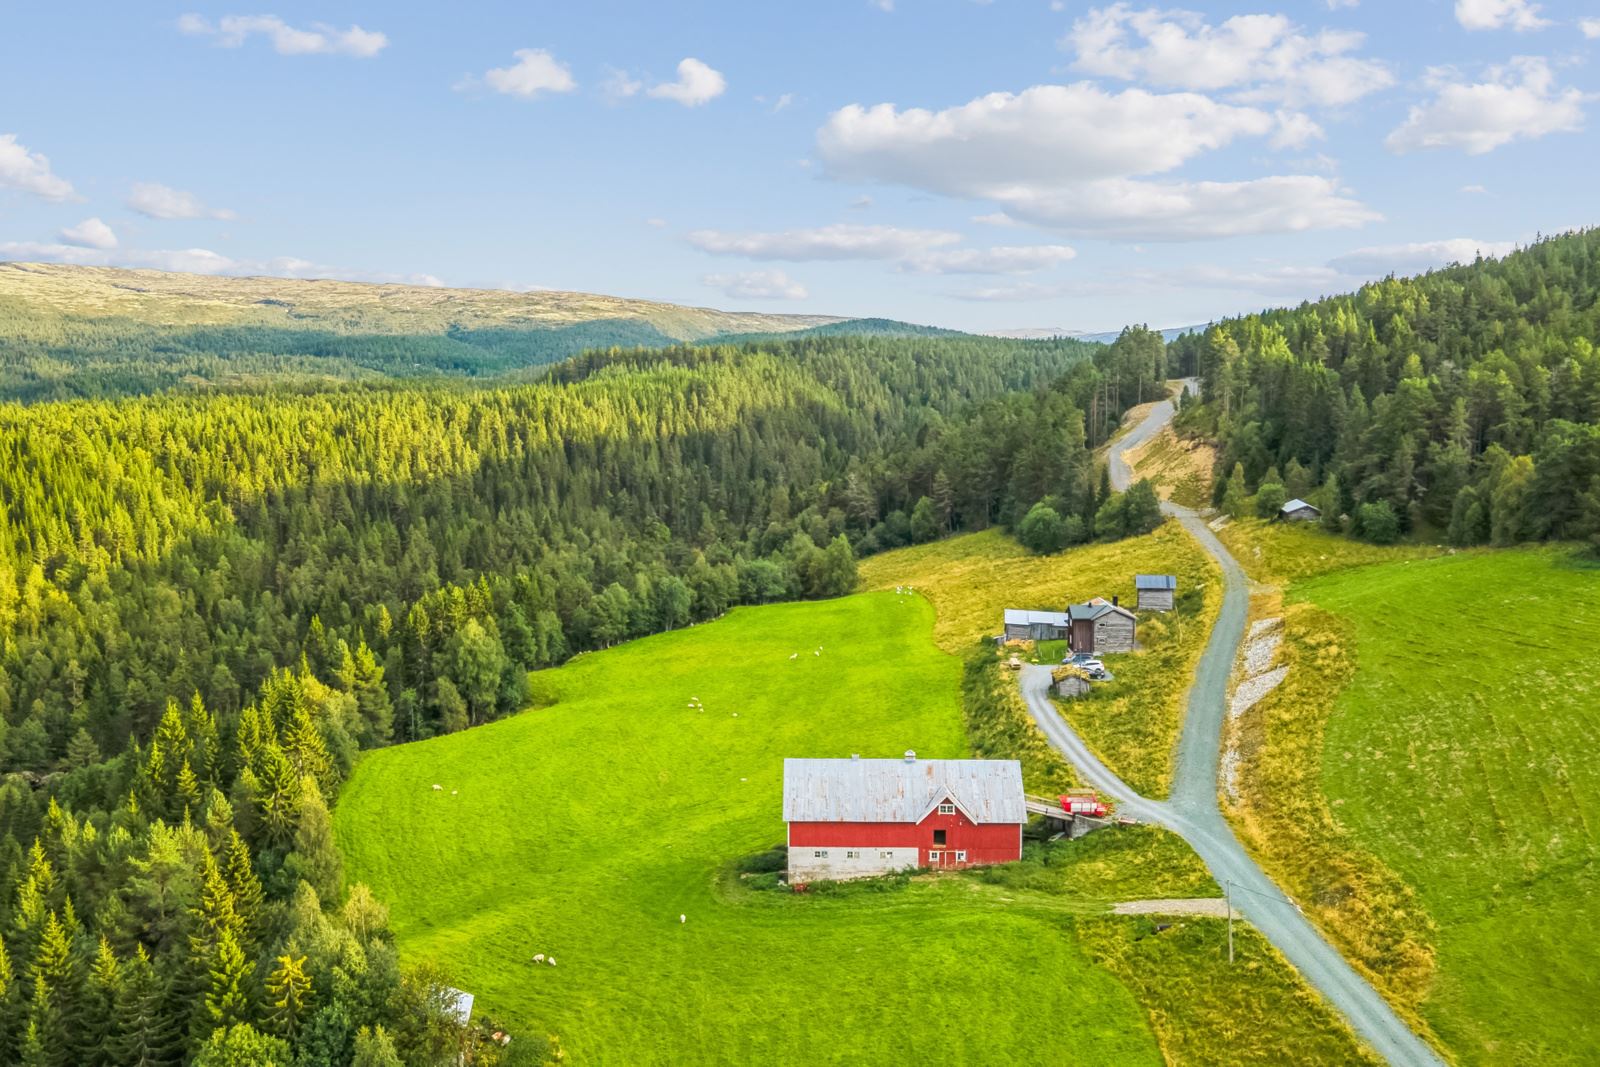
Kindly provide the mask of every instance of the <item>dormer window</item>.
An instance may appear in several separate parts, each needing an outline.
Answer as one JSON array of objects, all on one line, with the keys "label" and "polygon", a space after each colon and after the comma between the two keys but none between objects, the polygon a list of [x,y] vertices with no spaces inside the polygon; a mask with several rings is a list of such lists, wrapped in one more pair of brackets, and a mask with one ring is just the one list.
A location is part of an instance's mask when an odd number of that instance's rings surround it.
[{"label": "dormer window", "polygon": [[941,815],[954,815],[956,812],[956,807],[953,802],[946,801],[939,804],[937,812]]}]

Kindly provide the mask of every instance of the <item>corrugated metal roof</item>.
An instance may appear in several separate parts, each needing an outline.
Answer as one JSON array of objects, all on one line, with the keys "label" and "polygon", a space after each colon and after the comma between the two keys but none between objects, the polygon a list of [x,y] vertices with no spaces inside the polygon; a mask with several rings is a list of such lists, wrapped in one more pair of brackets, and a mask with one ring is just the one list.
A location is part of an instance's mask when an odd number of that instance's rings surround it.
[{"label": "corrugated metal roof", "polygon": [[1012,609],[1004,609],[1004,621],[1006,625],[1024,625],[1041,624],[1066,627],[1069,618],[1065,612],[1055,612]]},{"label": "corrugated metal roof", "polygon": [[817,759],[791,758],[784,761],[783,819],[787,822],[920,822],[937,804],[949,798],[976,823],[1023,823],[1027,818],[1019,761],[1012,760],[870,759]]},{"label": "corrugated metal roof", "polygon": [[1313,510],[1319,510],[1313,505],[1299,498],[1295,498],[1285,503],[1279,511],[1286,513],[1305,508],[1310,508]]},{"label": "corrugated metal roof", "polygon": [[1132,611],[1099,599],[1087,603],[1070,605],[1068,612],[1070,617],[1075,620],[1093,620],[1109,613],[1119,613],[1131,618],[1135,617]]},{"label": "corrugated metal roof", "polygon": [[1135,578],[1136,589],[1143,590],[1176,590],[1176,578],[1172,575],[1137,574]]}]

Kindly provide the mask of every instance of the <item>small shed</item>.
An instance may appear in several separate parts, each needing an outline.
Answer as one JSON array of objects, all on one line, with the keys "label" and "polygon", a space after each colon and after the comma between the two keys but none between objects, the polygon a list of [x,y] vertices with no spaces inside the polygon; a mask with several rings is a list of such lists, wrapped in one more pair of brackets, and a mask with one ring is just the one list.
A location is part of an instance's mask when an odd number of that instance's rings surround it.
[{"label": "small shed", "polygon": [[1136,639],[1136,618],[1133,612],[1120,606],[1116,597],[1109,601],[1097,597],[1085,603],[1071,605],[1068,610],[1070,625],[1068,635],[1069,647],[1075,652],[1105,653],[1133,651]]},{"label": "small shed", "polygon": [[1141,610],[1169,611],[1173,609],[1176,584],[1176,576],[1170,575],[1137,574],[1135,578],[1137,601],[1136,607]]},{"label": "small shed", "polygon": [[1067,613],[1013,609],[1005,609],[1004,614],[1004,635],[1006,639],[1041,641],[1066,639],[1069,623]]},{"label": "small shed", "polygon": [[1057,694],[1064,698],[1074,698],[1087,694],[1091,688],[1090,680],[1082,670],[1070,667],[1057,668],[1054,677],[1054,687]]},{"label": "small shed", "polygon": [[1286,502],[1279,511],[1278,516],[1279,521],[1298,521],[1302,522],[1317,521],[1321,515],[1320,509],[1313,505],[1299,498],[1295,498]]}]

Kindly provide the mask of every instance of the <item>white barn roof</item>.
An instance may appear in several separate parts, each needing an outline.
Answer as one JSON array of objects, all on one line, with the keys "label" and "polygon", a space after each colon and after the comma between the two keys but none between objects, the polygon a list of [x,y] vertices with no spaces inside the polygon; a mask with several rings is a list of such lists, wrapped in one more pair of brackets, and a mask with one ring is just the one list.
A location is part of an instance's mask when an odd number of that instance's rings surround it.
[{"label": "white barn roof", "polygon": [[1309,508],[1312,510],[1320,510],[1308,502],[1298,498],[1296,498],[1286,502],[1280,509],[1281,513],[1290,513],[1305,508]]},{"label": "white barn roof", "polygon": [[1016,760],[864,759],[790,759],[784,761],[783,819],[787,822],[873,822],[918,823],[948,797],[975,823],[1022,823],[1027,820],[1020,766]]},{"label": "white barn roof", "polygon": [[1057,612],[1011,609],[1004,609],[1004,624],[1009,625],[1030,625],[1039,624],[1063,627],[1068,626],[1068,618],[1066,612]]}]

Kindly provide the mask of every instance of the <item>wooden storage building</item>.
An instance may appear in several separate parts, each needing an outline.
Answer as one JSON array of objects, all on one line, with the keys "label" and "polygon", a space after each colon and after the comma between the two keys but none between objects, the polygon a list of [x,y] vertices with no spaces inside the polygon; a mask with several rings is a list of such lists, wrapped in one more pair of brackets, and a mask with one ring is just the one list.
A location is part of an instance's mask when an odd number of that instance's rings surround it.
[{"label": "wooden storage building", "polygon": [[1161,575],[1139,574],[1134,577],[1137,597],[1136,607],[1140,610],[1173,611],[1176,585],[1176,577],[1172,575]]},{"label": "wooden storage building", "polygon": [[1005,609],[1004,614],[1004,635],[1006,639],[1040,641],[1066,639],[1069,622],[1066,612],[1057,612]]},{"label": "wooden storage building", "polygon": [[1109,602],[1100,597],[1085,603],[1071,605],[1068,610],[1070,625],[1068,636],[1069,646],[1074,652],[1105,653],[1133,651],[1136,640],[1136,617],[1132,612],[1120,606],[1115,597]]},{"label": "wooden storage building", "polygon": [[1302,499],[1296,498],[1285,503],[1278,514],[1278,520],[1283,521],[1317,521],[1321,515],[1320,509]]}]

